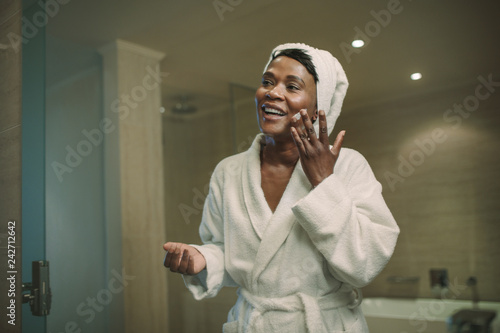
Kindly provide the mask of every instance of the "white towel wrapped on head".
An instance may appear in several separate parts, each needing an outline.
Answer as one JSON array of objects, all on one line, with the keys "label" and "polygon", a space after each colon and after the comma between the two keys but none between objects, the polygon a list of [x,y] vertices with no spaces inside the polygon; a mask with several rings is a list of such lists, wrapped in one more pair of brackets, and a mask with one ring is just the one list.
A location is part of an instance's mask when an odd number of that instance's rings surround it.
[{"label": "white towel wrapped on head", "polygon": [[[302,43],[287,43],[278,46],[272,50],[269,60],[265,67],[264,72],[273,59],[273,55],[277,54],[281,51],[288,49],[300,49],[310,56],[315,67],[318,77],[318,81],[316,86],[317,92],[318,111],[321,110],[325,111],[329,136],[333,130],[336,121],[340,114],[343,101],[347,91],[348,85],[348,81],[345,73],[339,61],[327,51],[315,48]],[[314,126],[317,134],[319,134],[319,126],[317,121]]]},{"label": "white towel wrapped on head", "polygon": [[[287,186],[275,211],[270,209],[261,186],[261,145],[265,136],[261,132],[255,139],[248,151],[229,157],[220,162],[213,173],[200,227],[200,235],[204,245],[196,247],[206,259],[207,269],[196,276],[184,276],[186,284],[196,299],[214,297],[223,286],[240,286],[238,301],[228,314],[228,321],[223,328],[224,332],[258,333],[263,332],[287,333],[292,332],[368,332],[367,324],[359,307],[360,295],[353,292],[372,281],[384,267],[394,251],[399,229],[381,194],[382,188],[365,159],[357,151],[343,147],[332,174],[313,189],[300,163],[296,164]],[[325,110],[330,135],[339,115],[348,84],[344,71],[338,62],[329,52],[316,49],[303,44],[283,44],[272,50],[300,49],[310,55],[318,76],[317,88],[318,110]]]}]

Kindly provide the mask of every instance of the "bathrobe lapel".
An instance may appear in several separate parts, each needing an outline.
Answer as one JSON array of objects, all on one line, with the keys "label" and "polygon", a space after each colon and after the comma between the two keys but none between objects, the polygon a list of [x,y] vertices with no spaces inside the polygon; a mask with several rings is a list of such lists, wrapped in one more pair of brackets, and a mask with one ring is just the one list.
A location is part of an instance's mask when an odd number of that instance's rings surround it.
[{"label": "bathrobe lapel", "polygon": [[252,226],[261,241],[265,229],[268,222],[271,218],[273,214],[266,200],[261,186],[260,159],[260,143],[262,136],[258,134],[251,147],[247,152],[247,158],[242,167],[242,185],[245,208],[249,217]]},{"label": "bathrobe lapel", "polygon": [[[285,241],[296,221],[291,209],[293,205],[302,198],[313,188],[304,173],[299,160],[292,174],[289,182],[277,207],[273,214],[266,201],[261,185],[260,160],[260,140],[255,139],[253,147],[257,151],[249,151],[247,163],[244,163],[243,170],[242,185],[246,209],[253,227],[257,234],[261,239],[252,273],[252,284],[254,285],[260,275],[266,268],[276,253]],[[257,142],[258,146],[254,146]]]}]

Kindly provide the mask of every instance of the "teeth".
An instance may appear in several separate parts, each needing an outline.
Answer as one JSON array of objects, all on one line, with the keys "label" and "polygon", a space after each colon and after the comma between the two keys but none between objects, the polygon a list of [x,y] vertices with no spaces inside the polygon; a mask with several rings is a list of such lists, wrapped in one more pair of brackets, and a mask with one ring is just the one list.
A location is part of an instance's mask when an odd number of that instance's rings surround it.
[{"label": "teeth", "polygon": [[274,114],[281,116],[283,116],[287,114],[283,112],[275,109],[265,107],[264,110],[265,113]]}]

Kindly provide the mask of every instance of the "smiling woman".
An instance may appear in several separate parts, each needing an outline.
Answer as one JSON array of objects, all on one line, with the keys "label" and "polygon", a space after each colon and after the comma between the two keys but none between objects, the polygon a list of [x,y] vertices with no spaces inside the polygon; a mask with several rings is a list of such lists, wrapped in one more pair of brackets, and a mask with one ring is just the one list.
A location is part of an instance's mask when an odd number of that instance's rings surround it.
[{"label": "smiling woman", "polygon": [[290,140],[290,124],[292,117],[298,113],[302,109],[308,110],[309,117],[317,118],[316,87],[316,83],[314,78],[300,62],[287,56],[282,55],[274,59],[268,67],[262,78],[262,85],[257,89],[256,98],[259,125],[261,132],[276,139],[281,135],[285,140]]},{"label": "smiling woman", "polygon": [[354,150],[341,148],[345,131],[340,131],[332,147],[327,140],[340,113],[348,82],[341,65],[330,53],[302,44],[283,44],[273,50],[255,97],[260,132],[248,151],[229,157],[220,162],[213,173],[200,227],[201,246],[170,242],[163,245],[167,252],[164,265],[173,272],[181,273],[195,299],[214,297],[224,286],[238,286],[238,298],[223,327],[224,332],[369,332],[360,307],[361,299],[359,288],[370,283],[386,264],[393,252],[399,229],[381,195],[381,187],[364,158]]}]

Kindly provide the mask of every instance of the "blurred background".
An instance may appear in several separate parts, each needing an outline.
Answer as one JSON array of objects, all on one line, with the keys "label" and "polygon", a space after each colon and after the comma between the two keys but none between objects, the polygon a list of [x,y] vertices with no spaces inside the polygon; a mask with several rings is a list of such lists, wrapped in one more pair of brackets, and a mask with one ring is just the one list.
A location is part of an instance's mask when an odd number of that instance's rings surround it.
[{"label": "blurred background", "polygon": [[[164,270],[162,244],[168,241],[199,243],[198,228],[211,171],[222,158],[246,150],[257,133],[254,93],[271,50],[280,43],[301,42],[332,52],[343,66],[351,83],[335,131],[347,130],[344,146],[358,150],[366,157],[384,189],[383,195],[402,231],[392,260],[372,284],[363,289],[364,297],[432,298],[429,269],[446,269],[457,299],[472,299],[472,291],[464,285],[474,275],[481,300],[500,302],[499,192],[500,104],[500,48],[498,41],[500,5],[493,1],[407,1],[243,0],[188,1],[48,0],[44,1],[6,1],[3,10],[1,45],[11,45],[15,55],[22,58],[22,115],[2,117],[2,145],[3,158],[22,144],[22,201],[8,205],[23,211],[23,275],[30,276],[30,260],[49,260],[53,298],[51,314],[45,318],[22,318],[27,332],[66,332],[79,329],[83,332],[219,332],[236,297],[235,289],[223,290],[217,298],[196,302],[184,286],[181,276]],[[7,131],[10,119],[22,124],[22,134]],[[355,49],[353,40],[364,40],[364,46]],[[415,72],[422,74],[419,80],[410,79]],[[17,37],[7,32],[16,27]]]}]

